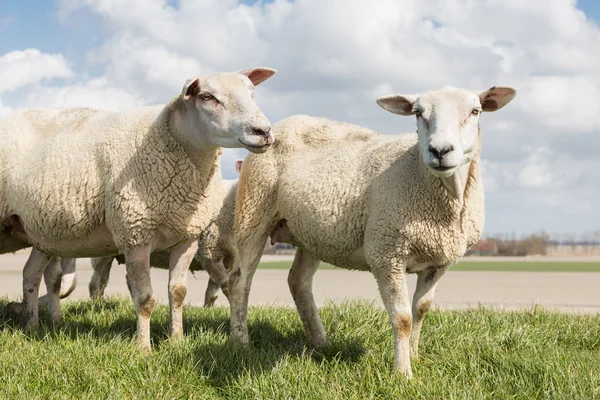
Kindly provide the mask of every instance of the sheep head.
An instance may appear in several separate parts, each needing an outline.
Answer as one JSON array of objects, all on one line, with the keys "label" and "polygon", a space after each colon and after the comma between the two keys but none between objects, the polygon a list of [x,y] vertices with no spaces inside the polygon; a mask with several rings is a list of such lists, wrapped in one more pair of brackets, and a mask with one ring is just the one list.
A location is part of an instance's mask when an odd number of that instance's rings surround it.
[{"label": "sheep head", "polygon": [[503,107],[511,101],[516,95],[516,89],[509,87],[493,87],[480,93],[452,87],[446,87],[436,90],[417,95],[391,95],[382,97],[377,100],[378,105],[390,112],[401,115],[416,115],[417,121],[419,144],[424,163],[434,175],[440,177],[448,177],[454,174],[461,166],[469,163],[474,157],[479,147],[479,125],[481,113],[495,111]]},{"label": "sheep head", "polygon": [[201,146],[212,145],[217,147],[236,148],[243,147],[254,153],[261,153],[267,150],[273,143],[273,138],[270,121],[264,115],[255,102],[253,93],[254,87],[274,75],[277,71],[267,68],[256,68],[230,73],[217,73],[206,76],[188,80],[183,87],[182,96],[187,109],[186,122],[187,130],[192,134],[198,133],[196,140]]}]

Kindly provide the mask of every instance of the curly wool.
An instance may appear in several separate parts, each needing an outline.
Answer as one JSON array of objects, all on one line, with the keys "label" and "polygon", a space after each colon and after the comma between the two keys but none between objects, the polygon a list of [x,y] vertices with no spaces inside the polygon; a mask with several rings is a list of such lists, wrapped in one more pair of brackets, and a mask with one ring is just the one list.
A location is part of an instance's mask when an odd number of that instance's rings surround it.
[{"label": "curly wool", "polygon": [[[212,200],[212,193],[219,190],[221,177],[217,160],[220,150],[203,153],[201,165],[193,164],[173,131],[175,111],[184,107],[179,96],[163,107],[150,107],[121,112],[86,109],[46,109],[17,111],[0,122],[0,139],[4,145],[0,148],[0,210],[5,218],[17,214],[25,227],[39,233],[42,237],[65,241],[76,238],[86,238],[94,228],[106,224],[118,249],[121,253],[150,241],[158,227],[167,227],[183,240],[197,236],[208,226],[218,208]],[[31,243],[50,253],[55,249],[49,244]],[[106,254],[114,253],[114,249],[107,249]]]},{"label": "curly wool", "polygon": [[[199,247],[197,252],[190,265],[189,270],[193,272],[207,269],[205,266],[207,262],[216,262],[220,260],[224,260],[224,265],[228,271],[231,267],[231,261],[235,255],[236,250],[235,241],[235,237],[233,229],[237,186],[237,180],[223,180],[219,194],[214,196],[215,203],[219,205],[219,211],[213,219],[201,233],[199,237]],[[150,259],[150,265],[156,268],[169,269],[169,251],[158,251],[152,253]],[[125,261],[123,255],[119,255],[115,257],[106,257],[92,258],[92,266],[95,270],[97,265],[105,265],[115,258],[122,265]]]},{"label": "curly wool", "polygon": [[407,272],[415,272],[422,267],[454,264],[481,236],[484,216],[483,189],[480,178],[478,149],[471,164],[464,196],[457,198],[450,195],[440,180],[429,173],[422,162],[416,134],[385,136],[359,126],[307,116],[295,116],[283,120],[273,127],[278,138],[272,150],[264,155],[249,155],[244,162],[238,192],[236,229],[239,243],[258,243],[253,236],[273,227],[278,220],[285,219],[292,235],[292,242],[321,260],[344,268],[369,270],[372,259],[391,256],[407,260]]}]

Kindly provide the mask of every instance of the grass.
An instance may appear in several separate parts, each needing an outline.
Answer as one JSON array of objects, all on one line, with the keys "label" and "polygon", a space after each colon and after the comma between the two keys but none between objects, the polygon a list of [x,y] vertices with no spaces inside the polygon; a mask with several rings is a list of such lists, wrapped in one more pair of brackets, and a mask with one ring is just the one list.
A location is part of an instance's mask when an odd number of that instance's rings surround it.
[{"label": "grass", "polygon": [[537,398],[586,399],[600,398],[600,316],[568,315],[537,309],[518,312],[500,312],[482,308],[463,311],[433,311],[427,316],[422,333],[420,361],[413,364],[414,378],[410,381],[392,372],[392,334],[385,311],[364,302],[322,307],[321,314],[331,344],[321,351],[308,349],[300,320],[295,309],[275,307],[252,308],[250,314],[251,348],[241,348],[228,342],[228,308],[203,309],[189,306],[185,307],[186,339],[179,343],[167,341],[168,308],[158,305],[152,319],[153,352],[148,358],[138,354],[133,341],[135,322],[132,303],[126,298],[111,298],[101,302],[64,302],[65,323],[55,330],[45,325],[47,313],[41,313],[42,326],[38,333],[27,338],[7,317],[0,318],[0,397],[8,399],[150,398],[247,399],[381,399],[395,398],[426,399],[454,398],[459,399],[533,399]]},{"label": "grass", "polygon": [[[506,262],[500,261],[468,261],[461,262],[449,268],[454,271],[481,271],[534,272],[600,272],[600,262],[526,262],[510,261]],[[291,261],[276,261],[272,262],[264,262],[259,264],[259,268],[268,269],[289,269],[291,265]],[[321,263],[319,269],[336,269],[336,267],[326,263]]]}]

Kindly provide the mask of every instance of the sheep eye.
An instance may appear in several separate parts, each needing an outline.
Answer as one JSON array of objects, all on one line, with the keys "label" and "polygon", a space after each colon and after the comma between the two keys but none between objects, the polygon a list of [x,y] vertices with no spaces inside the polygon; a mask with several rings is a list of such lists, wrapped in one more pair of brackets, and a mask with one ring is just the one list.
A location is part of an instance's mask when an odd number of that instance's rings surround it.
[{"label": "sheep eye", "polygon": [[201,93],[200,96],[202,100],[207,101],[214,99],[214,96],[209,93]]},{"label": "sheep eye", "polygon": [[479,115],[480,111],[481,110],[475,109],[474,108],[471,112],[472,115]]},{"label": "sheep eye", "polygon": [[422,111],[418,109],[413,110],[414,114],[415,112],[416,117],[421,117],[422,115]]}]

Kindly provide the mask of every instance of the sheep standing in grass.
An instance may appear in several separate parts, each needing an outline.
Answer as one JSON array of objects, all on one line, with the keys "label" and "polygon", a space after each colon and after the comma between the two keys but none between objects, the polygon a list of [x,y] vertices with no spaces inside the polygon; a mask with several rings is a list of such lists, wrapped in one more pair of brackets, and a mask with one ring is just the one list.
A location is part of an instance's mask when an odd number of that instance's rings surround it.
[{"label": "sheep standing in grass", "polygon": [[[374,274],[391,323],[394,336],[394,368],[411,377],[410,353],[417,358],[419,335],[423,319],[431,304],[437,283],[449,266],[457,261],[480,238],[484,220],[484,200],[480,172],[480,135],[479,122],[482,111],[495,111],[506,105],[517,93],[512,87],[495,87],[478,94],[465,90],[446,87],[417,96],[392,95],[378,99],[378,104],[388,111],[402,115],[416,115],[418,133],[396,136],[384,136],[357,126],[306,116],[289,117],[273,127],[278,139],[270,152],[260,156],[250,155],[244,160],[238,186],[235,227],[237,236],[238,256],[230,273],[231,337],[239,342],[248,343],[247,307],[251,281],[262,252],[264,242],[270,231],[284,221],[292,242],[298,249],[289,274],[288,283],[311,346],[323,346],[326,342],[326,336],[312,293],[312,280],[320,260],[348,269],[369,270]],[[411,308],[405,277],[406,273],[417,273],[418,281]]]},{"label": "sheep standing in grass", "polygon": [[93,257],[124,254],[137,318],[137,341],[142,350],[150,350],[150,319],[155,303],[149,275],[150,253],[169,248],[169,302],[171,307],[170,334],[174,339],[183,336],[181,313],[188,267],[197,250],[198,238],[219,211],[218,193],[222,184],[218,160],[221,147],[243,147],[256,153],[266,151],[273,143],[269,122],[257,106],[253,97],[254,86],[271,77],[275,71],[263,67],[234,73],[218,73],[190,80],[185,85],[182,93],[165,106],[143,108],[121,112],[85,109],[44,110],[23,110],[15,112],[0,121],[0,220],[12,219],[16,221],[15,230],[24,233],[34,248],[24,268],[23,295],[27,327],[36,328],[38,321],[38,289],[44,269],[53,255],[64,257]]},{"label": "sheep standing in grass", "polygon": [[[191,262],[189,270],[194,271],[206,270],[210,276],[205,294],[204,307],[213,306],[217,298],[217,293],[220,288],[227,297],[229,293],[229,273],[235,253],[235,238],[233,230],[237,185],[237,180],[223,180],[221,196],[223,200],[218,214],[199,238],[198,250]],[[122,256],[110,257],[92,258],[92,265],[94,272],[89,284],[89,291],[92,298],[102,297],[108,281],[113,260],[117,259],[119,263],[123,263]],[[168,269],[168,252],[151,253],[150,263],[152,267]],[[237,160],[235,169],[239,172],[242,164],[242,160]]]}]

